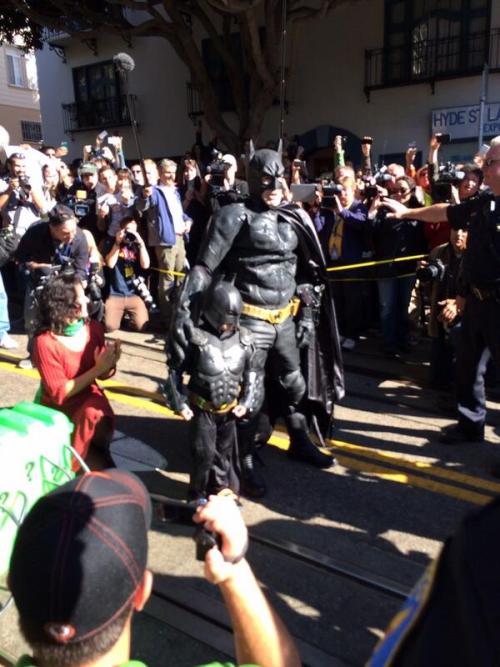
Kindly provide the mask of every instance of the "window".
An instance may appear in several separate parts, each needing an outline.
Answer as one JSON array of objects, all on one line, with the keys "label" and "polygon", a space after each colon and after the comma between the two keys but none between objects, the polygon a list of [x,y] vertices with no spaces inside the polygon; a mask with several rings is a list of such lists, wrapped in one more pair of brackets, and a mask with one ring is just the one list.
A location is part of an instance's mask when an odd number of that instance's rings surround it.
[{"label": "window", "polygon": [[72,69],[75,95],[75,105],[70,105],[71,125],[76,129],[81,129],[95,127],[108,127],[114,125],[129,124],[129,120],[125,97],[121,94],[119,77],[113,62],[111,60]]},{"label": "window", "polygon": [[20,52],[16,51],[8,51],[6,55],[7,59],[7,63],[8,83],[11,85],[21,87],[27,87],[27,81],[25,61],[24,55]]},{"label": "window", "polygon": [[113,61],[107,61],[73,69],[73,76],[76,102],[88,102],[97,100],[112,99],[120,95],[119,86],[119,79]]},{"label": "window", "polygon": [[42,130],[40,122],[32,121],[21,121],[22,138],[24,142],[38,142],[42,140]]},{"label": "window", "polygon": [[385,0],[385,46],[384,79],[386,84],[459,75],[480,70],[488,58],[491,0]]}]

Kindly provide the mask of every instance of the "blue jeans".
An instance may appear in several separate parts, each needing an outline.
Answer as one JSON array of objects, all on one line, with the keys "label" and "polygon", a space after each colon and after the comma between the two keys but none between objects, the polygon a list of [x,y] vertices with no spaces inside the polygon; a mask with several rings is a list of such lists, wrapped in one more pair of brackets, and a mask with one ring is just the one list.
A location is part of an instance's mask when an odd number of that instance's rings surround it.
[{"label": "blue jeans", "polygon": [[380,323],[383,338],[384,348],[389,351],[393,351],[398,347],[403,346],[407,343],[408,331],[408,311],[411,295],[415,282],[415,276],[410,276],[401,278],[391,278],[378,280],[377,284],[379,293]]},{"label": "blue jeans", "polygon": [[0,272],[0,339],[9,331],[10,327],[10,323],[8,311],[8,300],[6,292],[4,287],[3,278]]}]

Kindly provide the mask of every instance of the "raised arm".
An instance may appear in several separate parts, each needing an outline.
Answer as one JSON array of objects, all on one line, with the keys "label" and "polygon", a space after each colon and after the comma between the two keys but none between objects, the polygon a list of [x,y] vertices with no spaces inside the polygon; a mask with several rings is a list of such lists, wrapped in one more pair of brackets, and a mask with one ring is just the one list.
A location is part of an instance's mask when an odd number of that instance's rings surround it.
[{"label": "raised arm", "polygon": [[266,667],[300,667],[301,661],[295,644],[287,629],[263,593],[248,563],[244,558],[248,544],[248,533],[236,504],[230,499],[211,496],[208,503],[198,509],[194,519],[196,523],[203,524],[206,529],[219,534],[222,539],[221,551],[215,546],[208,552],[205,561],[205,576],[210,582],[218,585],[229,613],[234,632],[235,648],[238,664],[254,664]]}]

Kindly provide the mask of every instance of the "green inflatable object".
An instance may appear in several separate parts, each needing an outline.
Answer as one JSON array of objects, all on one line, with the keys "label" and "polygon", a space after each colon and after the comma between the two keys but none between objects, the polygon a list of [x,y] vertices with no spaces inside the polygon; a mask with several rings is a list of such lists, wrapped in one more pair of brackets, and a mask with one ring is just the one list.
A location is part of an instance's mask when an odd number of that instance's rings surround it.
[{"label": "green inflatable object", "polygon": [[33,402],[22,402],[9,409],[0,409],[0,586],[4,588],[11,553],[18,526],[36,501],[42,496],[75,476],[72,467],[71,434],[73,430],[73,424],[63,413]]}]

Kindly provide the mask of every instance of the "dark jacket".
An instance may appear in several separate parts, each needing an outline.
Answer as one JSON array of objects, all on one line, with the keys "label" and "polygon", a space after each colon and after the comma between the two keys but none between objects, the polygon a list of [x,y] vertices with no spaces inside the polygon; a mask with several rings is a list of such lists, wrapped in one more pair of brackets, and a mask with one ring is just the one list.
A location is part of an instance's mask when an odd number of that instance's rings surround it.
[{"label": "dark jacket", "polygon": [[[147,198],[139,198],[137,205],[138,211],[147,211],[148,237],[148,245],[153,246],[175,246],[176,242],[176,236],[173,219],[166,197],[158,186],[153,186],[153,191],[151,197]],[[184,212],[183,216],[185,220],[190,219]],[[176,196],[180,199],[179,191],[176,189]]]},{"label": "dark jacket", "polygon": [[22,263],[32,262],[59,265],[63,256],[71,259],[77,275],[83,281],[87,280],[87,272],[89,257],[89,251],[86,238],[82,230],[78,228],[72,241],[68,244],[62,244],[52,238],[48,222],[40,222],[30,227],[23,236],[14,256],[17,262]]},{"label": "dark jacket", "polygon": [[[427,250],[427,244],[424,232],[424,223],[416,220],[397,220],[386,217],[386,212],[382,209],[371,223],[372,233],[372,240],[375,260],[380,260],[426,254]],[[417,260],[406,262],[399,262],[392,264],[382,264],[376,267],[376,278],[389,278],[404,275],[415,272]],[[416,207],[418,202],[410,200],[409,207]]]}]

